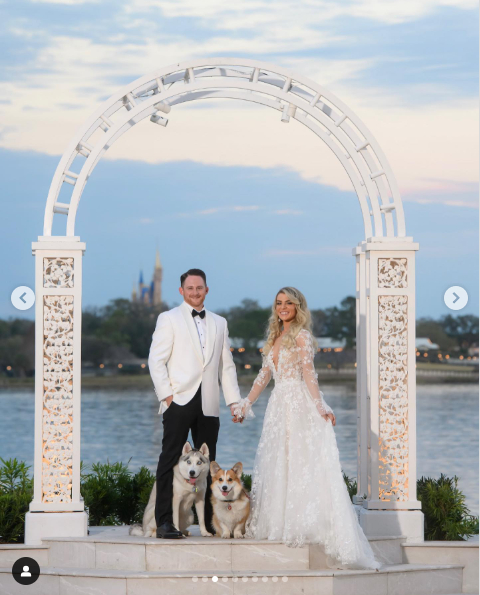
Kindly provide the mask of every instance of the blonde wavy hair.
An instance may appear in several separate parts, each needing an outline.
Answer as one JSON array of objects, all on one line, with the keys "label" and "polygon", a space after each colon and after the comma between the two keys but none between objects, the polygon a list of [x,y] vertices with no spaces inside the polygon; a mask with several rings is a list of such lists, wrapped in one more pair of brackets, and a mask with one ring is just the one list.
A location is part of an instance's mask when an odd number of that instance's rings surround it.
[{"label": "blonde wavy hair", "polygon": [[[289,329],[284,335],[282,339],[282,345],[289,349],[296,347],[296,337],[301,330],[305,329],[312,333],[312,326],[311,315],[307,305],[305,296],[297,289],[293,287],[283,287],[276,294],[272,307],[272,312],[270,316],[266,333],[266,341],[263,348],[263,355],[266,356],[281,333],[283,328],[283,323],[279,318],[276,312],[276,304],[278,295],[283,293],[296,306],[296,313],[295,317],[291,322]],[[315,349],[318,344],[312,334]]]}]

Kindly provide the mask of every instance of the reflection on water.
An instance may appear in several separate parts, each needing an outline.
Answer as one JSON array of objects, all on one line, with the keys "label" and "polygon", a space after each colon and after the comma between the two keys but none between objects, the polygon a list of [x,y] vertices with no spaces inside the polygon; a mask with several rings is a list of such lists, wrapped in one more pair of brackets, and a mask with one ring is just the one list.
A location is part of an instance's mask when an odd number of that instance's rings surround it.
[{"label": "reflection on water", "polygon": [[[417,477],[426,476],[437,478],[442,472],[449,476],[459,476],[459,486],[467,497],[467,503],[473,514],[478,514],[478,390],[475,384],[453,385],[418,385],[417,390]],[[126,462],[131,458],[129,467],[133,472],[143,465],[155,473],[162,442],[162,416],[158,416],[158,402],[153,390],[124,391],[120,390],[93,390],[83,389],[82,399],[81,458],[88,466],[93,462]],[[34,405],[33,389],[3,389],[0,398],[0,456],[5,459],[14,458],[26,461],[33,475]],[[269,386],[255,404],[256,418],[240,425],[232,423],[229,408],[221,406],[220,433],[217,448],[217,461],[221,466],[229,467],[242,460],[245,473],[251,473],[264,414],[271,388]],[[325,385],[321,386],[328,404],[334,409],[337,419],[336,434],[343,470],[350,477],[356,476],[356,400],[353,385]],[[242,387],[242,396],[246,396],[249,390]]]}]

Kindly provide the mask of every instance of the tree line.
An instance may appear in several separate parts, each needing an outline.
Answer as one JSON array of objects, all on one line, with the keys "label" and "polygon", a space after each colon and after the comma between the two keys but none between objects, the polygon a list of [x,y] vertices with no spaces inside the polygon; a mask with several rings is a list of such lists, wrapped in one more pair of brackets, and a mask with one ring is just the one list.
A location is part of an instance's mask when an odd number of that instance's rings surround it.
[{"label": "tree line", "polygon": [[[152,336],[159,313],[169,309],[167,303],[155,308],[118,297],[102,307],[87,307],[82,314],[82,362],[96,366],[105,363],[116,363],[128,357],[144,359],[148,357]],[[33,321],[22,319],[0,320],[0,374],[23,376],[34,375],[34,348],[35,330]],[[453,351],[466,355],[468,348],[478,345],[479,317],[470,314],[455,316],[449,314],[436,319],[427,317],[418,319],[416,325],[417,337],[429,337],[444,352]],[[261,307],[255,299],[244,299],[240,304],[217,312],[228,320],[230,337],[238,338],[246,349],[253,349],[264,336],[271,309]],[[356,311],[355,297],[347,296],[338,306],[312,310],[313,333],[317,337],[328,337],[346,342],[346,349],[352,349],[355,345]]]}]

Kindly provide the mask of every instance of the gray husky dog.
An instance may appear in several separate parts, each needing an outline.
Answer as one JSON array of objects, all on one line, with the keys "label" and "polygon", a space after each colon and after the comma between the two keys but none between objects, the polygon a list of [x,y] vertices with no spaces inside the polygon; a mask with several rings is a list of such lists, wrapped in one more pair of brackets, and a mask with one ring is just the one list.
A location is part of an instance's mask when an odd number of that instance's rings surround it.
[{"label": "gray husky dog", "polygon": [[[181,456],[174,468],[172,510],[173,508],[173,525],[186,536],[191,535],[187,529],[193,522],[194,518],[192,510],[193,503],[195,504],[201,535],[205,537],[213,535],[206,529],[204,515],[205,497],[207,486],[207,478],[210,466],[208,445],[204,442],[199,449],[193,449],[188,440],[183,447]],[[156,501],[156,483],[155,481],[144,513],[142,525],[136,524],[132,525],[129,531],[129,535],[156,537],[155,505]]]}]

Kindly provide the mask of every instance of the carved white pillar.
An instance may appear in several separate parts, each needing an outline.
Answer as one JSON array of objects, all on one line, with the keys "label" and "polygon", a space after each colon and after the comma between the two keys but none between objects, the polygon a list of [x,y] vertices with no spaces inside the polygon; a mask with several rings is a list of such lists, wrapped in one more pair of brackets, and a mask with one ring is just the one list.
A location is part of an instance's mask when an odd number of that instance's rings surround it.
[{"label": "carved white pillar", "polygon": [[366,263],[365,253],[360,248],[356,248],[353,252],[356,257],[356,353],[357,409],[357,496],[353,496],[354,503],[362,503],[364,494],[368,491],[367,469],[368,451],[366,447],[368,440],[369,412],[368,407],[369,402],[368,387],[368,372],[369,354],[367,344],[367,306],[366,283],[366,273],[365,269]]},{"label": "carved white pillar", "polygon": [[32,243],[32,252],[35,256],[36,298],[35,325],[35,424],[34,453],[34,496],[25,519],[25,544],[40,544],[42,539],[54,536],[85,536],[87,532],[87,515],[80,492],[81,333],[82,257],[85,250],[85,243],[80,242],[78,237],[42,236]]},{"label": "carved white pillar", "polygon": [[358,489],[354,502],[360,505],[360,521],[366,535],[405,535],[409,541],[423,541],[423,514],[416,493],[416,374],[415,341],[415,252],[420,247],[409,238],[380,239],[372,238],[363,242],[355,249],[357,276],[357,393]]}]

